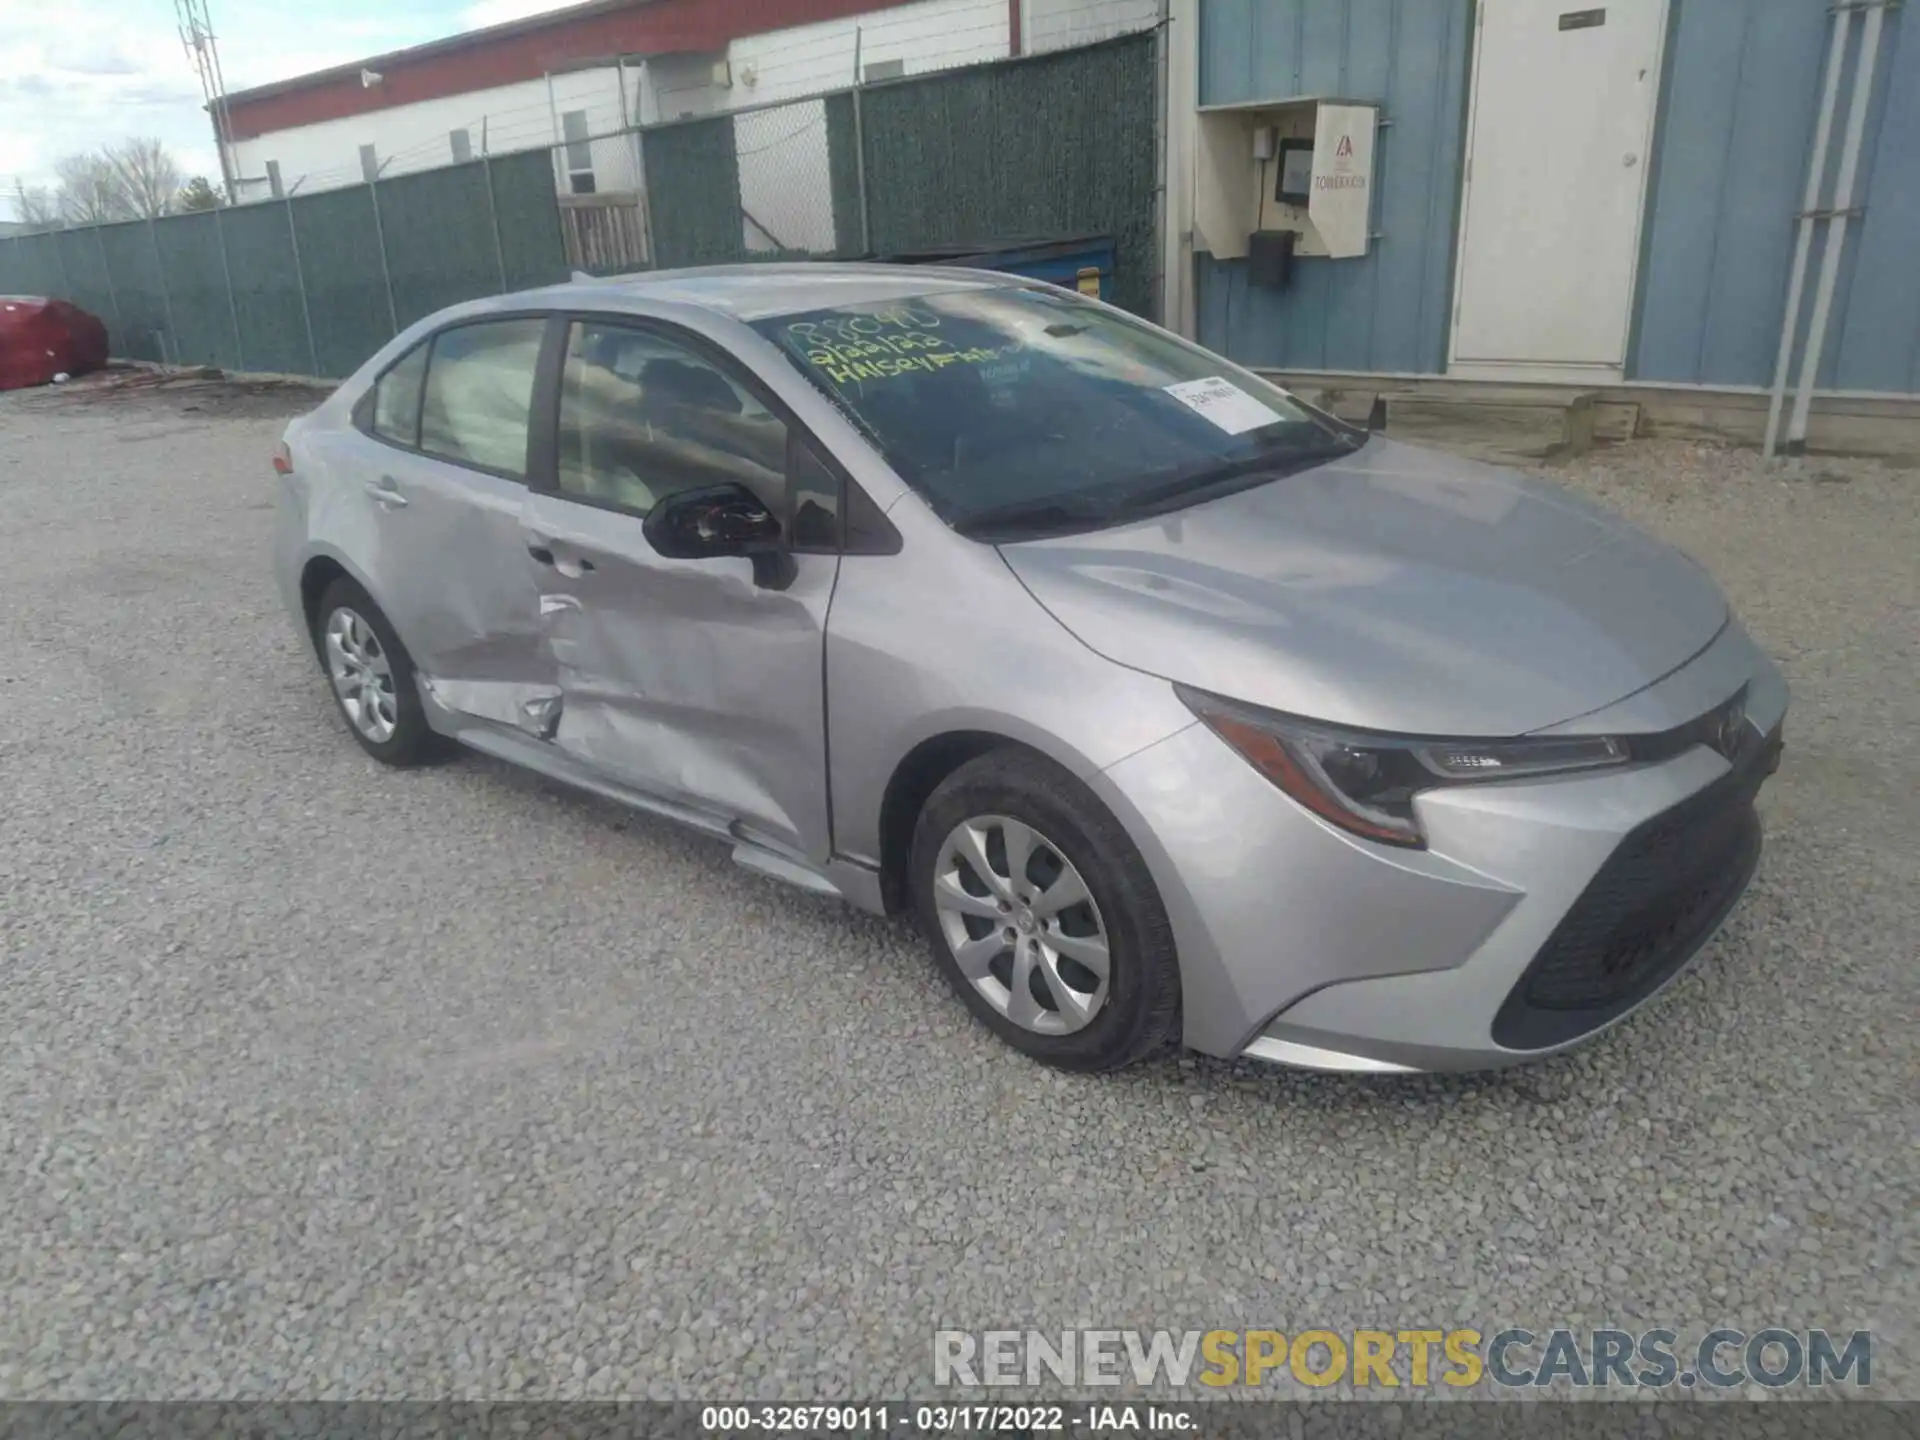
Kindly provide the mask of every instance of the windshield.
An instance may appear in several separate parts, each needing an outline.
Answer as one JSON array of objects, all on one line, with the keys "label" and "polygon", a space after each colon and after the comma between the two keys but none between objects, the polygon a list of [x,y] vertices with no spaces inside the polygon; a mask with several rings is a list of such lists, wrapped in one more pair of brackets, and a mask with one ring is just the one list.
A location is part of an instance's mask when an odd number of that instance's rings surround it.
[{"label": "windshield", "polygon": [[1283,391],[1195,347],[1064,291],[1012,287],[973,289],[767,318],[754,324],[869,435],[896,470],[955,528],[982,538],[1086,529],[1194,503],[1345,453],[1356,443],[1355,432],[1315,416]]}]

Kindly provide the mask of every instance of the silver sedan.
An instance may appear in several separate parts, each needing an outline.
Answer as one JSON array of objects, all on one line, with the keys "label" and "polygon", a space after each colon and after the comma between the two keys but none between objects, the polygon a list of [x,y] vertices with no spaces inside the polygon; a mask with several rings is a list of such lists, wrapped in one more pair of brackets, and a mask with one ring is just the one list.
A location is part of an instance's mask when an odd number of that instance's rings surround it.
[{"label": "silver sedan", "polygon": [[383,763],[416,764],[457,743],[724,837],[742,865],[877,912],[912,912],[956,993],[1002,1039],[1042,1062],[1113,1069],[1170,1044],[1328,1069],[1384,1071],[1494,1067],[1574,1045],[1650,998],[1696,954],[1746,888],[1761,850],[1755,795],[1778,761],[1787,688],[1696,563],[1550,485],[1358,432],[1236,365],[1093,300],[1001,275],[956,270],[767,265],[575,283],[453,307],[411,326],[287,434],[279,453],[278,578],[358,744]]}]

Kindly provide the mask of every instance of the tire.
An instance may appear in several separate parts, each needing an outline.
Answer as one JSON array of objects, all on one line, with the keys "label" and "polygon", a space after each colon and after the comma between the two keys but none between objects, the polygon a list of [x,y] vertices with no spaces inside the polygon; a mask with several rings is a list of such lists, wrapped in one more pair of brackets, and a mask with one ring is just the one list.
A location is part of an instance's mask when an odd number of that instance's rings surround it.
[{"label": "tire", "polygon": [[[918,921],[938,967],[978,1018],[1006,1043],[1035,1060],[1066,1070],[1097,1072],[1121,1069],[1172,1043],[1179,1034],[1180,994],[1178,965],[1169,922],[1144,861],[1118,822],[1083,785],[1059,766],[1029,751],[1004,747],[962,765],[936,788],[918,818],[911,847],[909,887]],[[1016,845],[1030,845],[1024,874],[1016,880],[1010,860]],[[1058,905],[1058,898],[1074,893],[1076,873],[1091,904]],[[1104,944],[1105,978],[1074,957],[1096,960]],[[1017,983],[1025,975],[1025,999]]]},{"label": "tire", "polygon": [[[420,699],[413,662],[383,613],[360,584],[344,576],[332,581],[323,593],[314,616],[312,640],[346,728],[363,750],[381,763],[398,768],[420,765],[442,757],[449,747],[428,725]],[[329,630],[343,614],[360,621],[359,639],[345,642],[358,648],[364,658],[348,667],[371,679],[384,664],[386,684],[379,687],[374,720],[363,725],[336,675],[341,663],[341,651],[330,642]]]}]

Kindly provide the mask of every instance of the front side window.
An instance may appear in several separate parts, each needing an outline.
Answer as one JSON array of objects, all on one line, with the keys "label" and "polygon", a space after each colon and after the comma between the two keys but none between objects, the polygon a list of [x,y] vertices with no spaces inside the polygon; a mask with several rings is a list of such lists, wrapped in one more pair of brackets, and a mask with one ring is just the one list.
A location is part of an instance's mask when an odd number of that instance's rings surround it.
[{"label": "front side window", "polygon": [[545,322],[537,317],[461,325],[441,332],[433,341],[421,411],[419,448],[441,458],[522,479],[526,476],[529,423],[535,376]]},{"label": "front side window", "polygon": [[897,472],[955,528],[983,537],[1090,528],[1173,509],[1346,453],[1357,443],[1352,432],[1320,418],[1276,387],[1192,345],[1065,292],[1008,285],[765,318],[753,324],[866,432]]},{"label": "front side window", "polygon": [[418,446],[421,392],[427,368],[428,346],[423,343],[393,365],[375,385],[371,425],[375,434],[396,444],[411,448]]},{"label": "front side window", "polygon": [[777,515],[784,515],[788,427],[743,387],[702,356],[662,335],[622,325],[592,321],[575,323],[569,333],[560,400],[557,479],[560,492],[646,514],[663,498],[682,491],[730,483],[744,485]]}]

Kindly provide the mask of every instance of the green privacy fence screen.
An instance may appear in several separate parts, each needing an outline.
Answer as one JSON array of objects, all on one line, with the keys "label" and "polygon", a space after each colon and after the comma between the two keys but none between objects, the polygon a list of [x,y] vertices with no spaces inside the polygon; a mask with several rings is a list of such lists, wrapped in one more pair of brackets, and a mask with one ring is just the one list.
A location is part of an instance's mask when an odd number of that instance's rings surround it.
[{"label": "green privacy fence screen", "polygon": [[0,293],[65,297],[103,319],[116,357],[176,364],[213,364],[227,369],[338,378],[347,375],[403,327],[451,303],[566,278],[550,155],[545,150],[494,158],[343,189],[198,213],[0,240]]},{"label": "green privacy fence screen", "polygon": [[741,219],[735,119],[730,115],[654,128],[643,134],[644,161],[648,182],[655,259],[660,268],[747,260]]},{"label": "green privacy fence screen", "polygon": [[1156,297],[1157,39],[1150,32],[1037,57],[979,65],[594,138],[638,163],[632,193],[559,195],[555,157],[548,149],[498,156],[355,186],[199,213],[0,240],[0,293],[67,297],[107,323],[113,355],[132,359],[336,378],[345,376],[401,329],[453,302],[562,281],[574,267],[601,273],[778,258],[880,255],[1102,235],[1116,243],[1115,299],[1148,314]]},{"label": "green privacy fence screen", "polygon": [[878,253],[1045,237],[1111,235],[1116,245],[1115,302],[1142,314],[1151,311],[1156,270],[1155,215],[1157,99],[1153,37],[1139,36],[1005,65],[979,66],[918,81],[870,87],[861,96],[870,246]]}]

